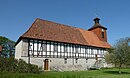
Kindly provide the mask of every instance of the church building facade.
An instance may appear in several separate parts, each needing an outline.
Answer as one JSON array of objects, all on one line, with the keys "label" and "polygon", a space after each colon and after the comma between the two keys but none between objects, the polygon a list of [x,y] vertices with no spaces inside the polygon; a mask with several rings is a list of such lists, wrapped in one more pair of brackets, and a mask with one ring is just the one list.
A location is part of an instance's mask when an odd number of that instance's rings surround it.
[{"label": "church building facade", "polygon": [[102,60],[104,58],[104,54],[108,51],[106,50],[112,47],[110,45],[107,41],[107,28],[103,26],[99,23],[100,18],[95,18],[94,20],[95,24],[90,29],[86,30],[79,28],[74,27],[49,21],[37,18],[31,26],[23,35],[19,37],[18,41],[16,42],[15,51],[15,58],[18,59],[22,59],[28,63],[34,64],[37,65],[45,70],[63,71],[82,70],[86,70],[91,67],[98,61]]}]

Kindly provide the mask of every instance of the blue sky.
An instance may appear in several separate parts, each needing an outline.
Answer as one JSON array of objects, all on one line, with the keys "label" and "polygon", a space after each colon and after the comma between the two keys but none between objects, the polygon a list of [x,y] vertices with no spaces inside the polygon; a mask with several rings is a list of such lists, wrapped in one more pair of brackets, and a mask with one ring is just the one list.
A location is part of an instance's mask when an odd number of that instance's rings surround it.
[{"label": "blue sky", "polygon": [[87,30],[88,28],[92,27],[94,23],[93,20],[95,17],[99,17],[101,19],[100,21],[101,25],[105,26],[108,28],[107,33],[108,37],[108,41],[112,46],[115,42],[115,41],[121,38],[128,37],[130,37],[130,0],[0,0],[0,35],[3,36],[7,37],[12,40],[17,41],[18,38],[29,28],[36,18],[39,18],[47,20],[52,21],[59,23],[68,25],[80,28]]}]

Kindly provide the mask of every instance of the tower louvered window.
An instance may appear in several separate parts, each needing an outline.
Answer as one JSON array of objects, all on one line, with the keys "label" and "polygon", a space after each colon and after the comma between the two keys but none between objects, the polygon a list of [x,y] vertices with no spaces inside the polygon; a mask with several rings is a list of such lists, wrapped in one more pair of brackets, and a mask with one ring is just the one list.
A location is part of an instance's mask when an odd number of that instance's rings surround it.
[{"label": "tower louvered window", "polygon": [[102,38],[104,38],[104,29],[102,29]]}]

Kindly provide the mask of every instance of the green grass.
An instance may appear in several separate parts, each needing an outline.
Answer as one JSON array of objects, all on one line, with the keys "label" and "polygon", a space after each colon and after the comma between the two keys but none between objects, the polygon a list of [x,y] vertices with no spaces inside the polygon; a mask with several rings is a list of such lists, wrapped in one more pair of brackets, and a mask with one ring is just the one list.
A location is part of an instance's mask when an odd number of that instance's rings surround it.
[{"label": "green grass", "polygon": [[118,69],[114,68],[110,68],[112,69],[104,69],[96,70],[82,71],[67,72],[53,72],[51,71],[47,72],[43,72],[39,74],[25,73],[14,73],[4,72],[0,72],[0,78],[130,78],[130,70],[128,67],[127,69],[123,68],[122,70],[122,74],[118,74]]}]

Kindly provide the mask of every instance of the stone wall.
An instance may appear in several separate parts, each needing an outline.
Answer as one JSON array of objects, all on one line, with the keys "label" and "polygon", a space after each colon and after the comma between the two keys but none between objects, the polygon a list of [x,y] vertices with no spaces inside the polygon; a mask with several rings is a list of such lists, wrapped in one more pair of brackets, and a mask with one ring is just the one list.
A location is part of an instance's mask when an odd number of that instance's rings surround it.
[{"label": "stone wall", "polygon": [[[67,59],[67,63],[65,63],[65,59],[63,58],[37,58],[31,57],[30,59],[30,63],[33,64],[38,65],[38,66],[43,68],[44,70],[44,60],[47,59],[48,59],[49,63],[49,70],[56,71],[76,71],[87,70],[93,66],[94,66],[94,65],[96,61],[95,59],[86,59],[88,60],[84,59],[78,59],[76,64],[76,59]],[[24,58],[24,60],[28,60],[26,59]]]}]

